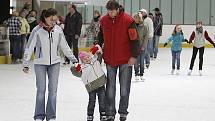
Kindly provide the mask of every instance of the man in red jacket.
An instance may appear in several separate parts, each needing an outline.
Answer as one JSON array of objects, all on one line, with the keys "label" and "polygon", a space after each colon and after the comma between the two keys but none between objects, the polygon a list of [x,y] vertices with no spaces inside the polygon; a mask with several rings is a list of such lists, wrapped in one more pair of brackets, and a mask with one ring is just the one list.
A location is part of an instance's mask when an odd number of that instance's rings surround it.
[{"label": "man in red jacket", "polygon": [[99,43],[101,46],[101,40],[104,44],[104,51],[103,55],[104,61],[106,64],[108,81],[106,87],[107,109],[106,113],[107,117],[107,121],[114,121],[116,112],[115,104],[116,86],[116,79],[117,71],[119,68],[120,97],[120,100],[118,113],[120,114],[120,121],[125,121],[128,113],[129,97],[131,84],[132,72],[132,66],[135,64],[137,55],[139,54],[138,49],[139,45],[138,44],[138,36],[136,28],[136,25],[133,19],[133,18],[123,11],[123,9],[119,4],[119,3],[114,0],[109,0],[106,6],[108,13],[104,16],[101,19],[101,30],[99,34]]}]

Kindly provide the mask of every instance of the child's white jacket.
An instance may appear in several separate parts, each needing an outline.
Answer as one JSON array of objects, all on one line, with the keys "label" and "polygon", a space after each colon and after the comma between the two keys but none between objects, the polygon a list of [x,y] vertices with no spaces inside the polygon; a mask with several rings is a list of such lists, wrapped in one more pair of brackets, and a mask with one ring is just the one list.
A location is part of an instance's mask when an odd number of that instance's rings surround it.
[{"label": "child's white jacket", "polygon": [[81,66],[82,75],[81,78],[88,92],[90,92],[106,84],[106,77],[104,72],[99,62],[98,60],[97,62],[97,56],[96,54],[92,56],[91,62],[90,64],[86,64],[82,63]]}]

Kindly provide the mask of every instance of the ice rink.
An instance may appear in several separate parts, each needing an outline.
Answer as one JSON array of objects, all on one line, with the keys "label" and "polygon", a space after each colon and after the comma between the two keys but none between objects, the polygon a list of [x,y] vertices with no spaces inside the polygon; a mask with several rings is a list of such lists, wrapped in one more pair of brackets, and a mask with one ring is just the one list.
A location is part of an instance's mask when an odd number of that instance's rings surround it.
[{"label": "ice rink", "polygon": [[[203,76],[198,76],[198,55],[195,64],[193,74],[190,76],[187,75],[192,52],[191,48],[188,49],[184,48],[181,54],[181,70],[179,75],[171,75],[171,55],[170,48],[165,49],[160,49],[158,59],[151,62],[150,68],[145,70],[145,82],[136,82],[133,77],[130,98],[128,121],[215,121],[215,49],[206,48],[205,51],[203,69]],[[17,65],[0,65],[0,121],[33,121],[33,117],[36,91],[35,80],[35,75],[32,67],[30,74],[24,74],[22,71],[22,64]],[[61,71],[59,79],[57,109],[57,121],[86,121],[86,110],[88,99],[88,95],[83,84],[82,83],[79,78],[74,77],[69,70],[69,66],[61,67]],[[98,104],[95,110],[95,121],[99,121]],[[117,93],[117,103],[119,100],[119,93]],[[118,114],[116,117],[116,121],[118,121]],[[117,87],[119,90],[119,86],[117,83]]]}]

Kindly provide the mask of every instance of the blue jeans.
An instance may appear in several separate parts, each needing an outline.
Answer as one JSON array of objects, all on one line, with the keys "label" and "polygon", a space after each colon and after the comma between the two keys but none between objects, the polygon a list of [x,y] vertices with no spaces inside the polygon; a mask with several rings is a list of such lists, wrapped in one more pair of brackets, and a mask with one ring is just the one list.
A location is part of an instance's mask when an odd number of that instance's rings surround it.
[{"label": "blue jeans", "polygon": [[177,60],[177,70],[181,69],[180,68],[180,57],[181,51],[172,51],[172,69],[175,69],[175,64]]},{"label": "blue jeans", "polygon": [[130,89],[131,85],[132,71],[132,66],[129,66],[128,64],[124,64],[116,67],[113,67],[109,65],[106,66],[107,70],[107,77],[108,81],[107,82],[106,89],[107,107],[107,112],[106,110],[107,116],[112,116],[114,117],[116,113],[115,101],[116,91],[116,78],[118,67],[119,69],[119,75],[120,93],[120,97],[119,108],[118,112],[119,114],[123,114],[127,115],[128,113],[127,108],[128,110],[129,101]]},{"label": "blue jeans", "polygon": [[160,36],[156,35],[154,35],[151,46],[152,46],[152,50],[150,56],[156,58],[157,58],[158,51],[159,41]]},{"label": "blue jeans", "polygon": [[137,60],[134,66],[135,74],[135,76],[143,76],[144,72],[144,64],[145,52],[146,51],[142,50],[140,51],[140,55],[138,55]]},{"label": "blue jeans", "polygon": [[106,112],[105,108],[106,104],[105,103],[106,96],[105,95],[105,86],[101,86],[103,87],[100,87],[97,89],[91,92],[89,92],[89,100],[87,110],[87,114],[88,116],[92,116],[94,115],[94,111],[96,100],[96,95],[98,96],[99,108],[100,115],[103,116],[105,115],[105,110]]},{"label": "blue jeans", "polygon": [[[34,66],[36,75],[36,84],[37,90],[36,99],[36,103],[35,110],[34,119],[40,119],[44,120],[46,116],[46,120],[55,119],[56,117],[56,104],[57,90],[58,80],[60,68],[60,63],[55,63],[57,64],[49,65],[39,65],[35,64]],[[46,113],[45,110],[45,101],[46,83],[46,73],[47,73],[49,81],[48,82],[48,97],[46,109]]]}]

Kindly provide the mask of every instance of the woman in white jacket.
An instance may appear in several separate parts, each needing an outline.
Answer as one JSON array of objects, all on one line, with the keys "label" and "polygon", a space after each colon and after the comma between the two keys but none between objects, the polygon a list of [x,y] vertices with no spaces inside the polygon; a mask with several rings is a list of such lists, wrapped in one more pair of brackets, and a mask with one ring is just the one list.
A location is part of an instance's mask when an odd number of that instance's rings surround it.
[{"label": "woman in white jacket", "polygon": [[[77,62],[77,60],[68,46],[66,41],[62,30],[59,26],[55,24],[57,17],[57,12],[55,9],[51,8],[47,10],[43,10],[41,17],[41,23],[33,29],[33,30],[29,38],[29,40],[26,46],[23,62],[24,67],[23,70],[26,73],[30,72],[29,71],[29,62],[33,52],[34,52],[34,48],[36,48],[34,64],[35,71],[36,77],[36,84],[37,90],[35,110],[34,119],[36,121],[42,121],[46,118],[47,121],[55,121],[56,117],[56,105],[57,89],[60,67],[60,59],[59,50],[61,49],[68,58],[73,62]],[[48,97],[46,109],[45,111],[45,103],[46,81],[46,73],[47,73],[49,81],[48,82]]]}]

